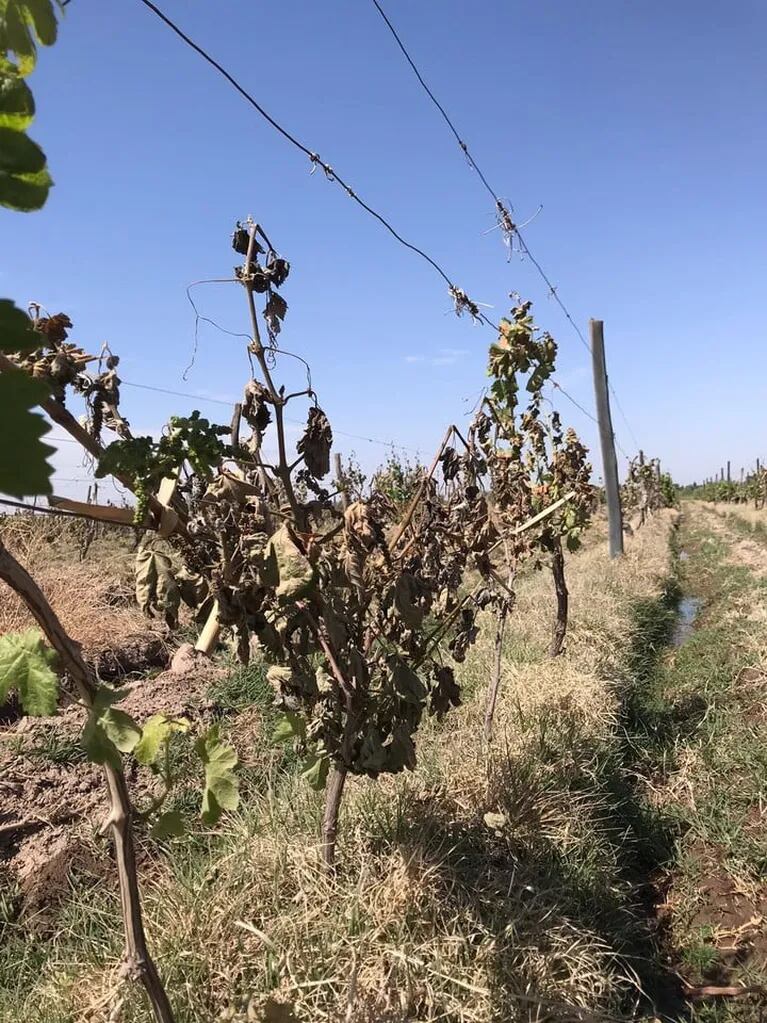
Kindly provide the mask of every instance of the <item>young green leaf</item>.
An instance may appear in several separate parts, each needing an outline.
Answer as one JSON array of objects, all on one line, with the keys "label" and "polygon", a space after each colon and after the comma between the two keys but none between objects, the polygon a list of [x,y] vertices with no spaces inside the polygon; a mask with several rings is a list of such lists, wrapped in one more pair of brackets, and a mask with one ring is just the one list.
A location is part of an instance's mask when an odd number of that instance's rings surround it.
[{"label": "young green leaf", "polygon": [[133,749],[134,757],[143,765],[148,766],[156,762],[164,746],[174,732],[188,732],[189,724],[184,718],[172,719],[160,713],[149,718],[142,727],[141,737]]},{"label": "young green leaf", "polygon": [[81,743],[89,760],[96,764],[104,764],[108,763],[115,767],[120,767],[120,757],[116,748],[91,712],[86,722],[81,737]]},{"label": "young green leaf", "polygon": [[0,636],[0,703],[4,701],[11,689],[15,689],[25,713],[35,716],[49,716],[55,713],[58,695],[58,679],[51,666],[56,660],[56,653],[46,646],[39,630],[33,628],[21,633],[13,633]]},{"label": "young green leaf", "polygon": [[[23,76],[27,75],[35,68],[37,53],[36,43],[51,45],[55,42],[57,35],[57,24],[54,8],[51,0],[4,0],[0,5],[0,69]],[[16,58],[15,62],[8,56],[12,52]]]},{"label": "young green leaf", "polygon": [[205,768],[205,781],[202,800],[202,818],[205,824],[211,825],[216,823],[224,810],[235,810],[239,803],[238,781],[232,769],[237,765],[237,754],[231,746],[220,739],[217,726],[213,726],[206,735],[200,737],[195,744],[195,749]]},{"label": "young green leaf", "polygon": [[97,764],[109,763],[117,767],[120,763],[120,752],[129,752],[133,750],[141,737],[141,730],[131,716],[113,706],[124,697],[125,692],[102,687],[96,694],[93,705],[82,733],[82,744],[90,760]]},{"label": "young green leaf", "polygon": [[34,117],[35,109],[34,101],[31,91],[26,83],[22,78],[11,75],[5,75],[0,72],[0,127],[13,129],[18,132],[24,131],[29,125]]},{"label": "young green leaf", "polygon": [[330,765],[330,759],[326,756],[319,756],[314,753],[304,765],[302,770],[301,775],[313,789],[319,791],[325,788]]},{"label": "young green leaf", "polygon": [[99,724],[106,734],[108,738],[120,752],[126,753],[130,752],[135,748],[141,737],[141,729],[131,716],[118,708],[110,707],[102,713],[98,719]]},{"label": "young green leaf", "polygon": [[150,830],[150,836],[156,840],[162,840],[183,835],[185,828],[182,816],[179,811],[168,811],[160,815]]},{"label": "young green leaf", "polygon": [[46,460],[56,450],[40,440],[51,429],[42,416],[30,410],[48,395],[48,390],[42,382],[35,380],[20,370],[1,373],[0,378],[0,437],[13,439],[13,443],[3,443],[0,447],[0,492],[19,498],[27,496],[52,494],[50,478],[53,470]]},{"label": "young green leaf", "polygon": [[298,714],[291,712],[286,712],[279,717],[273,733],[273,741],[276,743],[286,742],[295,738],[304,739],[306,732],[306,725],[304,719]]},{"label": "young green leaf", "polygon": [[0,127],[0,174],[18,174],[37,173],[45,167],[45,155],[38,145],[31,140],[24,132],[20,132],[13,129]]},{"label": "young green leaf", "polygon": [[0,205],[21,212],[29,212],[39,210],[45,203],[53,183],[46,166],[39,171],[11,174],[0,171]]}]

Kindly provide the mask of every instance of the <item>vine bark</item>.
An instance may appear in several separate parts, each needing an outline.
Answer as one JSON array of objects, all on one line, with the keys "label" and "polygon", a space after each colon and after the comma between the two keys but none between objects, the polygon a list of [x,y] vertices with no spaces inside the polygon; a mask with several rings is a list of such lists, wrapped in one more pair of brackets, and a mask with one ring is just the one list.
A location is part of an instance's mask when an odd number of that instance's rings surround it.
[{"label": "vine bark", "polygon": [[[144,931],[132,826],[133,809],[122,769],[106,763],[103,770],[109,793],[110,809],[107,824],[111,829],[114,843],[125,937],[125,963],[129,976],[138,979],[144,988],[158,1023],[174,1023],[174,1014],[155,965],[148,950]],[[60,659],[63,668],[74,683],[83,702],[88,708],[92,707],[96,686],[92,671],[83,658],[78,645],[67,633],[57,615],[32,577],[0,541],[0,577],[24,602]]]},{"label": "vine bark", "polygon": [[552,572],[554,581],[557,604],[557,614],[549,653],[552,658],[561,654],[567,630],[568,620],[568,609],[569,595],[565,577],[564,556],[561,542],[559,538],[555,536],[552,557]]}]

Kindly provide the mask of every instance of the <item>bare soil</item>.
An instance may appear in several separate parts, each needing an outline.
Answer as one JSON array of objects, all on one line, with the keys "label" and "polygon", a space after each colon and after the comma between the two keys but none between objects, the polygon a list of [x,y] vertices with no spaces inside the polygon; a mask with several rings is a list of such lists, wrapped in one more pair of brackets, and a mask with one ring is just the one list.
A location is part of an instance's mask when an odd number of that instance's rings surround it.
[{"label": "bare soil", "polygon": [[731,981],[737,968],[750,964],[763,971],[767,965],[767,891],[747,892],[738,888],[732,877],[721,864],[721,853],[715,848],[698,843],[692,851],[699,865],[702,880],[698,890],[699,906],[691,919],[691,926],[711,935],[711,943],[718,953],[717,962],[703,979],[712,983],[726,984]]},{"label": "bare soil", "polygon": [[[104,782],[100,769],[80,756],[77,740],[85,722],[85,710],[72,703],[54,718],[19,718],[0,725],[0,887],[19,891],[25,913],[38,912],[57,901],[75,864],[94,870],[98,862],[95,842],[107,813]],[[181,659],[181,671],[168,670],[152,678],[145,677],[127,684],[128,693],[119,706],[141,723],[156,712],[196,720],[206,717],[209,710],[205,694],[217,670],[208,662]],[[136,770],[130,780],[132,794],[139,802],[154,789],[154,778],[147,772]],[[117,663],[136,664],[136,656],[146,645],[130,643],[124,657],[110,649]],[[101,848],[101,862],[106,862],[106,845]],[[167,648],[163,645],[164,657],[167,661]]]}]

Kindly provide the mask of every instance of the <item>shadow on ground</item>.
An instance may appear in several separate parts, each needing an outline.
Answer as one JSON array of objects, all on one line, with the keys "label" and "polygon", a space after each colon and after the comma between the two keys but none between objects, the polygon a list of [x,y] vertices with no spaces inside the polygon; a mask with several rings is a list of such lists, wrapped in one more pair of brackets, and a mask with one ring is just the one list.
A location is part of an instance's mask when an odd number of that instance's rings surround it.
[{"label": "shadow on ground", "polygon": [[490,954],[476,953],[490,975],[496,1019],[548,1019],[562,1021],[650,1014],[675,1021],[687,1016],[679,978],[672,971],[655,907],[663,900],[662,879],[675,857],[676,825],[648,804],[636,768],[646,760],[647,743],[666,744],[680,727],[679,719],[643,698],[670,638],[678,595],[672,587],[659,599],[638,606],[629,650],[619,726],[608,739],[589,737],[574,711],[560,709],[519,728],[524,734],[521,751],[496,755],[487,769],[485,805],[471,818],[447,790],[425,798],[411,795],[384,843],[397,846],[407,862],[427,867],[437,886],[442,927],[459,927]]}]

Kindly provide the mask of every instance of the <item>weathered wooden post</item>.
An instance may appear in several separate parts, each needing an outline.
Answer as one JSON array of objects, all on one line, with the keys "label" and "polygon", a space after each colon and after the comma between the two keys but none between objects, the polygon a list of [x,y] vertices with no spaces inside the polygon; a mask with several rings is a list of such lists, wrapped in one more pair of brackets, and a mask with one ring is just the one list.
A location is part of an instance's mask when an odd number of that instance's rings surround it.
[{"label": "weathered wooden post", "polygon": [[610,558],[623,555],[623,524],[617,462],[609,400],[609,394],[604,345],[603,321],[591,319],[590,325],[592,360],[595,397],[599,429],[608,517]]}]

